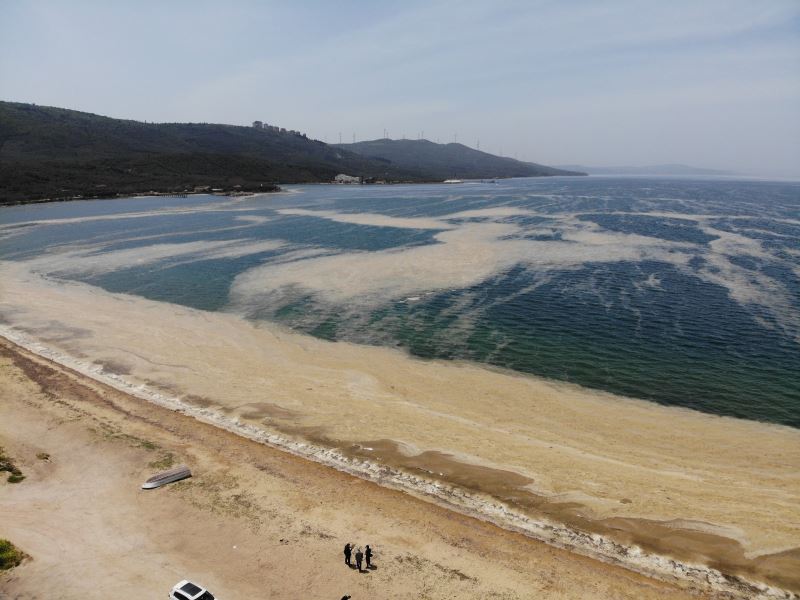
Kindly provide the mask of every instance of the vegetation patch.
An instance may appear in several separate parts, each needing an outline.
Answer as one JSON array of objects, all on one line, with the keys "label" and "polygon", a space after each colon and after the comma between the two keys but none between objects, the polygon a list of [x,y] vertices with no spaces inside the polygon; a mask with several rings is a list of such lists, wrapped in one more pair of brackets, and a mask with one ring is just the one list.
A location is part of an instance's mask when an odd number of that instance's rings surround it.
[{"label": "vegetation patch", "polygon": [[[144,448],[149,451],[153,451],[157,449],[158,449],[158,445],[148,440],[139,440],[138,445],[140,447]],[[129,436],[132,437],[134,436]]]},{"label": "vegetation patch", "polygon": [[172,491],[180,493],[195,507],[215,513],[245,520],[251,530],[255,533],[259,531],[265,519],[275,520],[279,517],[278,512],[261,504],[255,495],[247,491],[243,491],[238,481],[228,475],[221,475],[207,474],[202,478],[180,481],[170,486]]},{"label": "vegetation patch", "polygon": [[6,455],[4,449],[0,446],[0,472],[8,472],[9,474],[7,481],[10,483],[18,483],[25,479],[25,477],[22,473],[19,468],[17,468],[10,457]]},{"label": "vegetation patch", "polygon": [[153,461],[148,464],[148,467],[154,469],[168,469],[175,464],[175,456],[171,453],[167,452],[162,454],[159,459]]},{"label": "vegetation patch", "polygon": [[159,445],[151,441],[136,436],[121,432],[117,427],[105,424],[100,424],[103,430],[101,434],[105,438],[111,440],[120,440],[135,448],[142,448],[148,451],[154,451],[160,449]]},{"label": "vegetation patch", "polygon": [[24,559],[29,557],[26,554],[17,548],[9,541],[4,539],[0,539],[0,570],[8,570],[19,565]]}]

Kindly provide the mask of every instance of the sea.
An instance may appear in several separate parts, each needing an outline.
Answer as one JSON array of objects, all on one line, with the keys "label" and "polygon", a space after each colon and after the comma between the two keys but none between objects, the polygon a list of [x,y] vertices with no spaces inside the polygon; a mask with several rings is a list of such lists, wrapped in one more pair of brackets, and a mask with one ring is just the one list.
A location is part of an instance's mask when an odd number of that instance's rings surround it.
[{"label": "sea", "polygon": [[80,281],[110,291],[210,311],[232,312],[252,321],[269,321],[315,337],[399,348],[418,358],[467,361],[698,411],[800,427],[800,183],[750,180],[586,177],[556,177],[422,185],[286,185],[281,193],[241,197],[201,195],[44,203],[0,208],[0,261],[25,261],[31,270],[55,281]]}]

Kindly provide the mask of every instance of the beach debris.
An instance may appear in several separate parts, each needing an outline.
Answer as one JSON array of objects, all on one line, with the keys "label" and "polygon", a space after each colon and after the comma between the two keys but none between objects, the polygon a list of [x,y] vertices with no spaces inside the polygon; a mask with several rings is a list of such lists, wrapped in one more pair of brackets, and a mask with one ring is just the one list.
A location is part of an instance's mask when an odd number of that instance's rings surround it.
[{"label": "beach debris", "polygon": [[151,477],[142,485],[142,489],[154,489],[170,483],[178,481],[192,476],[191,472],[188,467],[184,465],[179,466],[174,468],[157,474]]}]

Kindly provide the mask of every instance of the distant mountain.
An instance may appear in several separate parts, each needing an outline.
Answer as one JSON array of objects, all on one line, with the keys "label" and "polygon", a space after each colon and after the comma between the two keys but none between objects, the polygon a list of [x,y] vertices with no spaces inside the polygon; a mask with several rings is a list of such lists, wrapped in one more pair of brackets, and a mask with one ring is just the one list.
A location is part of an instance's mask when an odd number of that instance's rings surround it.
[{"label": "distant mountain", "polygon": [[175,123],[155,124],[116,119],[66,109],[0,101],[0,203],[45,198],[109,195],[145,191],[180,191],[202,185],[230,189],[236,185],[249,190],[262,189],[274,182],[329,182],[338,172],[412,182],[423,178],[419,174],[395,168],[387,160],[377,160],[330,146],[295,132],[216,124]]},{"label": "distant mountain", "polygon": [[476,150],[457,143],[439,144],[426,140],[393,140],[385,138],[376,140],[336,145],[336,147],[368,157],[387,160],[395,168],[416,172],[428,179],[526,177],[562,175],[586,175],[579,169],[560,169],[498,156]]},{"label": "distant mountain", "polygon": [[693,167],[680,164],[665,164],[661,165],[656,165],[635,167],[631,166],[601,167],[594,167],[578,165],[561,165],[559,168],[584,171],[590,175],[636,175],[643,176],[647,175],[660,176],[731,176],[736,174],[728,171]]}]

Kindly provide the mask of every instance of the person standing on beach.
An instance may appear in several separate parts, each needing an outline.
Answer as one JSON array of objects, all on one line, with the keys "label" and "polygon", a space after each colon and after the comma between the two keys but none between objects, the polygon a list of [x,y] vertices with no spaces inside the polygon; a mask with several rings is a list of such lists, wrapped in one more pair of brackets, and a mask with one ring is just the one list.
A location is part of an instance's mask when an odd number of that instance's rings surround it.
[{"label": "person standing on beach", "polygon": [[366,568],[369,569],[371,568],[371,561],[373,553],[372,550],[369,545],[366,545],[365,552],[365,556]]},{"label": "person standing on beach", "polygon": [[359,547],[356,552],[355,557],[357,568],[360,573],[362,571],[362,567],[363,555],[361,548]]},{"label": "person standing on beach", "polygon": [[351,564],[351,556],[352,548],[350,544],[346,543],[344,547],[345,564],[346,563],[349,567]]}]

